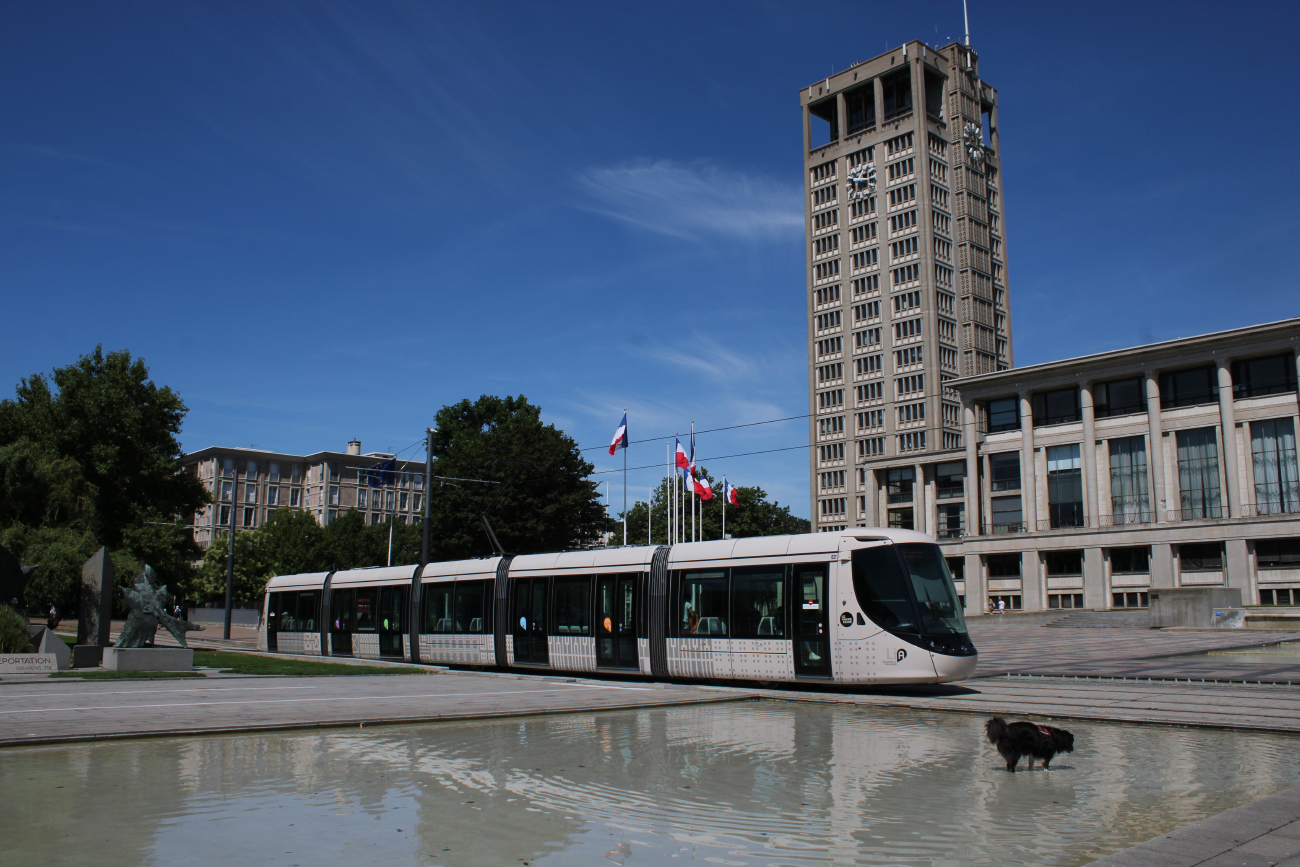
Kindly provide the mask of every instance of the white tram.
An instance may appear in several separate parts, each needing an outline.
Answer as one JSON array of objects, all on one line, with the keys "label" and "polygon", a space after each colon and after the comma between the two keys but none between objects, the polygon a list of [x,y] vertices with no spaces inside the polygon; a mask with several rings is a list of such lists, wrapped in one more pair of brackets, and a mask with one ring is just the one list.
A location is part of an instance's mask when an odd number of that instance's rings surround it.
[{"label": "white tram", "polygon": [[274,577],[266,589],[263,643],[267,650],[290,653],[400,659],[422,663],[638,674],[643,676],[771,681],[829,681],[847,684],[934,683],[971,677],[977,662],[954,583],[938,547],[929,536],[906,530],[857,528],[837,532],[543,554]]}]

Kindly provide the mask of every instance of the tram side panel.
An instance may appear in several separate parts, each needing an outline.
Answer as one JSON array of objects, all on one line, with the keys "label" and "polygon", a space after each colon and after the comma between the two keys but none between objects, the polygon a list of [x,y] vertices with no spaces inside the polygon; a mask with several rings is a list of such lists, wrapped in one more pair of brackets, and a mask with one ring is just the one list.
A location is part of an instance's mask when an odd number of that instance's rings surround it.
[{"label": "tram side panel", "polygon": [[496,664],[492,612],[494,581],[486,575],[471,575],[462,577],[425,578],[422,587],[422,605],[419,637],[421,660],[428,663],[491,666]]}]

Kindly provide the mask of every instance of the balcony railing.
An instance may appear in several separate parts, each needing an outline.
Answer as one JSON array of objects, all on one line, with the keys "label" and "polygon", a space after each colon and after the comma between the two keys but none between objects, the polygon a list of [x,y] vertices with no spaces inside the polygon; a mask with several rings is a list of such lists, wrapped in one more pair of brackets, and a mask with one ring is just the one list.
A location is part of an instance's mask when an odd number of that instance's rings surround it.
[{"label": "balcony railing", "polygon": [[966,529],[965,522],[943,522],[941,521],[934,534],[937,539],[960,539],[966,535]]},{"label": "balcony railing", "polygon": [[1045,531],[1065,529],[1073,529],[1086,526],[1086,522],[1081,515],[1077,516],[1072,515],[1046,519],[1041,519],[1037,521],[1037,530],[1041,532]]},{"label": "balcony railing", "polygon": [[1300,501],[1293,500],[1289,502],[1272,502],[1243,504],[1241,517],[1264,517],[1277,515],[1294,514],[1300,513]]},{"label": "balcony railing", "polygon": [[1226,517],[1225,510],[1221,503],[1217,505],[1205,505],[1182,509],[1167,510],[1167,520],[1172,522],[1179,521],[1187,521],[1213,519],[1221,519]]},{"label": "balcony railing", "polygon": [[1018,533],[1026,532],[1026,524],[1023,522],[1011,522],[1007,523],[992,523],[984,525],[984,533],[990,535],[996,535]]},{"label": "balcony railing", "polygon": [[1109,527],[1153,523],[1155,519],[1155,513],[1147,508],[1143,510],[1129,510],[1119,513],[1104,515],[1099,515],[1098,522],[1100,527]]}]

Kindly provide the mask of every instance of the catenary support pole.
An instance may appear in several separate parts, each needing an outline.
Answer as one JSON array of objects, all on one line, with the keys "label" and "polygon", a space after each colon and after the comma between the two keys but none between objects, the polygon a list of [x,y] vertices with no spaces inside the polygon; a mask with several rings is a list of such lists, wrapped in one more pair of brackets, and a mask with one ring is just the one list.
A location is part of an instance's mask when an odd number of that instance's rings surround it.
[{"label": "catenary support pole", "polygon": [[429,427],[426,431],[426,462],[424,484],[424,500],[422,538],[422,551],[421,560],[422,568],[430,562],[430,517],[431,513],[430,506],[432,468],[433,459],[432,453],[434,429]]},{"label": "catenary support pole", "polygon": [[234,543],[238,497],[238,471],[234,470],[234,480],[232,484],[232,492],[230,520],[230,532],[225,599],[225,608],[223,636],[225,640],[229,640],[231,636],[234,572],[235,547]]},{"label": "catenary support pole", "polygon": [[[623,450],[623,545],[627,546],[627,500],[628,496],[627,477],[627,446],[624,444]],[[626,418],[626,408],[624,415]]]}]

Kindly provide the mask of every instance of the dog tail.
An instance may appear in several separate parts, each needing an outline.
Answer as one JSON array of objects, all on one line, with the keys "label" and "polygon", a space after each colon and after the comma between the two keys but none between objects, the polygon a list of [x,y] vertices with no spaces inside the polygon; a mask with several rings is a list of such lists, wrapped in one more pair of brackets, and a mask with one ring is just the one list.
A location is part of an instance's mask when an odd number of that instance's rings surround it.
[{"label": "dog tail", "polygon": [[988,739],[991,744],[996,744],[1008,734],[1008,727],[1005,721],[1001,718],[996,717],[989,720],[986,724],[986,732]]}]

